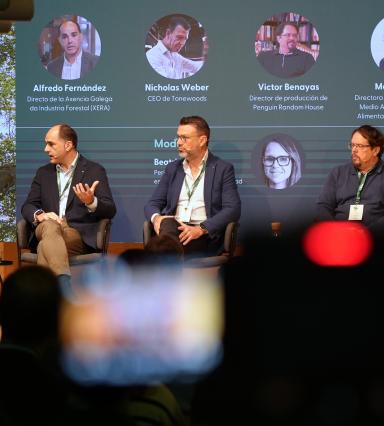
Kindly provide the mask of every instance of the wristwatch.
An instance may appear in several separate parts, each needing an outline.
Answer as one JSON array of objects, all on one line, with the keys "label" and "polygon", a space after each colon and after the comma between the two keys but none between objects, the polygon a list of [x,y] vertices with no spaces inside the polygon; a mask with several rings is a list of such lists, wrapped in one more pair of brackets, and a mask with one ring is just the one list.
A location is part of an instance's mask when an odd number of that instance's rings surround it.
[{"label": "wristwatch", "polygon": [[33,222],[36,226],[39,222],[37,220],[37,216],[43,213],[45,213],[45,211],[41,209],[39,209],[35,211],[34,214],[34,222]]},{"label": "wristwatch", "polygon": [[208,232],[207,228],[206,227],[203,223],[200,223],[199,225],[201,229],[202,229],[204,234],[207,234]]}]

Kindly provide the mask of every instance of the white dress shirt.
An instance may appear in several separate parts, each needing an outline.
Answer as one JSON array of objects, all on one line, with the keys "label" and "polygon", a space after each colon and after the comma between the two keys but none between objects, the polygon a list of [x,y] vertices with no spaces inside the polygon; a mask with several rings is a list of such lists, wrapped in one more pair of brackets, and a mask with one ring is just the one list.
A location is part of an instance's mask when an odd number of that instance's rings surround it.
[{"label": "white dress shirt", "polygon": [[61,78],[67,80],[77,79],[80,78],[81,70],[82,51],[81,49],[75,60],[72,64],[66,59],[65,54],[64,56],[64,61]]},{"label": "white dress shirt", "polygon": [[170,52],[160,39],[156,45],[146,52],[147,59],[155,71],[156,71],[161,75],[167,78],[176,79],[182,79],[195,74],[203,65],[205,61],[194,61],[184,57],[177,52]]},{"label": "white dress shirt", "polygon": [[[198,173],[194,179],[187,159],[183,161],[183,166],[185,173],[185,177],[179,198],[176,213],[176,219],[181,220],[183,209],[191,209],[191,214],[188,223],[193,224],[198,224],[206,220],[207,218],[205,206],[204,195],[205,167],[208,155],[208,151],[207,151],[200,164]],[[197,185],[190,198],[188,195],[188,188],[191,191],[196,180],[199,178],[201,173],[201,177]]]}]

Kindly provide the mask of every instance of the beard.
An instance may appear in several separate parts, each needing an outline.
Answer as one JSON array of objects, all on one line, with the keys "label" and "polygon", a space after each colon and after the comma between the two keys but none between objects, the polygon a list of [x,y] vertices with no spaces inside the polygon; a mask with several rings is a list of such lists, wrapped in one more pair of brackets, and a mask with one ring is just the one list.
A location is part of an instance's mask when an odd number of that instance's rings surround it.
[{"label": "beard", "polygon": [[359,168],[361,165],[361,161],[359,157],[352,157],[352,162],[355,167]]},{"label": "beard", "polygon": [[297,45],[296,46],[296,42],[289,42],[287,45],[288,49],[290,52],[294,51]]}]

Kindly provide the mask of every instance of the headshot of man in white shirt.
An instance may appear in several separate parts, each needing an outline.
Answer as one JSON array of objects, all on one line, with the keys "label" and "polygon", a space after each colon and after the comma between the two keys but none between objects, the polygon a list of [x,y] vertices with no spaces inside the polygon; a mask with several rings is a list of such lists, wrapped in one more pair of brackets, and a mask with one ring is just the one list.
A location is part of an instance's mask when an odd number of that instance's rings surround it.
[{"label": "headshot of man in white shirt", "polygon": [[150,64],[155,71],[166,78],[177,79],[182,79],[193,75],[200,70],[204,63],[207,47],[206,37],[203,37],[203,42],[202,57],[196,58],[196,60],[183,56],[180,52],[186,44],[189,38],[191,30],[191,25],[183,16],[173,16],[168,22],[166,26],[163,38],[158,40],[156,44],[146,52],[146,56]]},{"label": "headshot of man in white shirt", "polygon": [[47,64],[47,68],[49,72],[64,80],[71,80],[78,79],[82,77],[96,66],[99,56],[86,52],[82,49],[83,35],[80,26],[77,22],[67,20],[62,22],[59,27],[58,41],[64,53]]}]

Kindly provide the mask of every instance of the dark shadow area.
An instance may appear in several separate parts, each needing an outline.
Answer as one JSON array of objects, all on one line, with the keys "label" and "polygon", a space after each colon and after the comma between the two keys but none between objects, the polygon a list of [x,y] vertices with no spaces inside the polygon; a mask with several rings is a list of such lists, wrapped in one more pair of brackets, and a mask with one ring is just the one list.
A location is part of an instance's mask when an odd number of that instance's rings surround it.
[{"label": "dark shadow area", "polygon": [[224,346],[224,359],[220,366],[197,385],[192,408],[193,425],[245,424],[250,425],[374,425],[383,423],[383,411],[377,406],[377,399],[383,390],[384,373],[382,363],[384,352],[382,337],[384,318],[381,304],[383,289],[380,280],[367,277],[380,277],[381,265],[382,241],[376,241],[376,250],[364,264],[352,267],[320,267],[307,260],[302,251],[302,232],[279,238],[250,234],[244,243],[244,257],[235,258],[221,270],[224,283],[226,306]]}]

